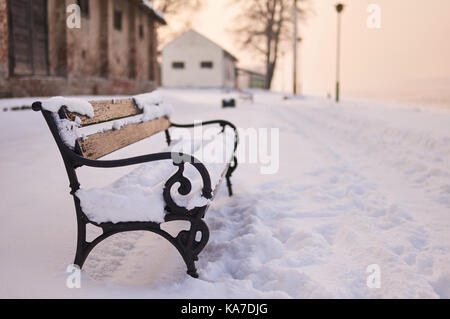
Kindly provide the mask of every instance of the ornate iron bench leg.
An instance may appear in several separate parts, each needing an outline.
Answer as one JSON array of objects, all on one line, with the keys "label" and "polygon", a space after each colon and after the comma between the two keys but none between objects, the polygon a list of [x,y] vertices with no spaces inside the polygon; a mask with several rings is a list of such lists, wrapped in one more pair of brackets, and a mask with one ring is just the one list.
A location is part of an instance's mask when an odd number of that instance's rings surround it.
[{"label": "ornate iron bench leg", "polygon": [[235,158],[234,156],[232,166],[231,164],[226,174],[227,187],[228,189],[229,195],[230,197],[233,196],[233,192],[232,188],[231,177],[233,173],[236,169],[238,165],[238,162],[236,156]]},{"label": "ornate iron bench leg", "polygon": [[86,223],[83,219],[81,211],[81,209],[79,206],[79,202],[76,198],[75,203],[77,210],[77,244],[75,257],[74,261],[74,265],[77,265],[81,270],[87,258],[86,249],[88,245],[86,241]]},{"label": "ornate iron bench leg", "polygon": [[87,258],[83,245],[78,244],[74,262],[74,265],[77,265],[81,270]]},{"label": "ornate iron bench leg", "polygon": [[195,262],[193,260],[189,263],[188,267],[187,274],[192,277],[196,279],[199,278],[199,275],[195,266]]},{"label": "ornate iron bench leg", "polygon": [[171,144],[171,136],[169,130],[165,130],[165,134],[166,140],[167,145],[170,146]]},{"label": "ornate iron bench leg", "polygon": [[[177,242],[181,248],[179,250],[186,264],[187,268],[187,274],[195,278],[199,277],[195,264],[198,259],[198,255],[199,255],[206,245],[209,239],[209,230],[205,222],[199,216],[191,221],[191,227],[189,231],[183,231],[179,233],[176,239]],[[201,237],[197,242],[197,233],[201,233]]]},{"label": "ornate iron bench leg", "polygon": [[184,232],[180,237],[180,241],[183,247],[183,257],[185,261],[187,268],[187,274],[194,278],[198,278],[199,276],[195,264],[195,256],[193,250],[193,246],[195,241],[196,231],[194,223],[192,223],[191,228],[188,232]]}]

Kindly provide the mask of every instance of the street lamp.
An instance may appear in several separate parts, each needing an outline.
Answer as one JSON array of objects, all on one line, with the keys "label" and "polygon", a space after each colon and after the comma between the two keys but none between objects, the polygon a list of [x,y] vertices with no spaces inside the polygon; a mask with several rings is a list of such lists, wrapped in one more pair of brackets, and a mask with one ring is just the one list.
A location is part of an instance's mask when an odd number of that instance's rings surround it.
[{"label": "street lamp", "polygon": [[340,99],[340,49],[341,45],[340,40],[341,42],[341,14],[344,8],[344,5],[340,3],[339,2],[336,6],[336,10],[338,14],[337,38],[337,57],[336,84],[336,102],[338,103]]},{"label": "street lamp", "polygon": [[[297,65],[297,73],[296,82],[297,82],[296,86],[298,94],[302,95],[302,88],[301,73],[300,75],[301,70],[301,66],[300,62],[298,67]],[[298,44],[302,44],[301,43],[303,39],[300,37],[299,36],[297,40]],[[298,52],[298,57],[300,54],[300,52]],[[301,61],[301,56],[299,60]]]},{"label": "street lamp", "polygon": [[297,69],[298,39],[298,15],[297,0],[294,0],[293,13],[294,30],[293,49],[293,95],[297,95]]}]

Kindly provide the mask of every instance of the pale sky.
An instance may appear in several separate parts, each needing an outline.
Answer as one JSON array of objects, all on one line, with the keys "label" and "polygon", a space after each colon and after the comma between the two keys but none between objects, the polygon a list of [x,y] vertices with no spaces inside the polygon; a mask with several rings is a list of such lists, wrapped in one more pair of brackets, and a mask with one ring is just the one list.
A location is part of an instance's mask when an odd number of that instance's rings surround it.
[{"label": "pale sky", "polygon": [[[344,0],[345,8],[342,18],[342,43],[341,78],[343,94],[358,96],[419,100],[445,103],[450,102],[450,0]],[[334,6],[337,1],[329,0],[310,0],[314,12],[309,14],[307,21],[300,25],[303,42],[299,47],[300,53],[300,79],[304,93],[324,95],[328,92],[334,94],[336,59],[336,34],[337,16]],[[192,18],[192,27],[212,39],[237,56],[242,67],[260,68],[264,65],[255,63],[256,59],[251,53],[240,50],[229,30],[238,8],[228,5],[232,0],[206,0],[206,6]],[[274,85],[274,90],[289,91],[292,85],[292,45],[288,42],[283,50],[285,54],[279,63]],[[367,25],[368,14],[367,9],[370,4],[377,4],[381,9],[381,29],[370,29]],[[172,28],[178,28],[172,21]]]}]

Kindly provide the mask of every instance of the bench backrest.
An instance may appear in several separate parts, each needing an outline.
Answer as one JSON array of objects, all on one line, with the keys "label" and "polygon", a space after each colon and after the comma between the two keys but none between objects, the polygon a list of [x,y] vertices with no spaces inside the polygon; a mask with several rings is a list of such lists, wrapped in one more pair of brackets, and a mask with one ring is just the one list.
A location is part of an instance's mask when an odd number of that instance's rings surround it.
[{"label": "bench backrest", "polygon": [[[150,121],[128,124],[124,121],[124,126],[116,130],[113,129],[99,132],[88,136],[84,138],[78,138],[75,147],[75,151],[80,155],[86,158],[95,160],[127,146],[137,142],[167,129],[172,125],[167,117],[162,117]],[[84,127],[111,121],[120,120],[135,116],[144,112],[136,106],[134,99],[130,99],[93,101],[89,102],[92,106],[94,110],[94,117],[91,118],[70,112],[66,108],[62,108],[59,113],[60,118],[75,121],[77,116],[81,121],[79,127]]]}]

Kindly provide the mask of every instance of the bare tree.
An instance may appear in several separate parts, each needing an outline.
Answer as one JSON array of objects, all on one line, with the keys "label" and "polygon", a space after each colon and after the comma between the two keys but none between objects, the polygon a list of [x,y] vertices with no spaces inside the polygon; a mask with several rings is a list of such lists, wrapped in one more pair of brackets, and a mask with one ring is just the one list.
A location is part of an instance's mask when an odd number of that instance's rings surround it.
[{"label": "bare tree", "polygon": [[168,42],[192,27],[193,16],[201,10],[205,0],[154,0],[153,3],[156,9],[162,12],[169,24],[159,30],[159,49],[163,48]]},{"label": "bare tree", "polygon": [[200,9],[203,3],[203,0],[154,0],[153,2],[156,8],[163,13],[167,15],[174,15],[179,14],[181,10],[184,12],[189,11],[196,10]]},{"label": "bare tree", "polygon": [[[235,26],[232,31],[236,34],[237,38],[243,49],[251,49],[264,56],[266,68],[266,73],[265,88],[270,90],[282,43],[291,38],[292,34],[293,10],[294,0],[230,0],[234,3],[240,6],[240,13],[235,19]],[[299,6],[299,17],[304,18],[304,12]],[[297,0],[298,4],[306,0]]]}]

